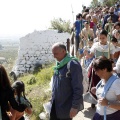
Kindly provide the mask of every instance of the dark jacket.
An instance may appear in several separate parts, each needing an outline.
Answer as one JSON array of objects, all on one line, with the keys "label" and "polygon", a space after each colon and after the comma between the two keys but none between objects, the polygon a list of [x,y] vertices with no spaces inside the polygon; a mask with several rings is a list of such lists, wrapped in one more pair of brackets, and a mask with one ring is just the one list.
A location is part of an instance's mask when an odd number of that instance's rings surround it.
[{"label": "dark jacket", "polygon": [[70,118],[69,113],[70,115],[70,109],[73,108],[78,109],[78,111],[80,110],[80,106],[83,105],[83,96],[82,98],[83,92],[83,86],[82,84],[83,78],[81,66],[78,61],[73,60],[69,62],[70,66],[70,73],[67,67],[67,65],[66,65],[60,69],[59,70],[59,74],[54,74],[53,79],[53,84],[52,97],[52,101],[55,101],[55,104],[56,114],[58,118],[63,119]]},{"label": "dark jacket", "polygon": [[120,18],[118,16],[114,14],[112,15],[109,14],[105,16],[103,22],[102,28],[104,29],[106,22],[107,24],[107,19],[110,17],[112,17],[112,21],[113,23],[118,22],[118,18]]},{"label": "dark jacket", "polygon": [[12,107],[12,108],[20,112],[23,112],[25,110],[26,106],[21,104],[19,106],[18,104],[15,100],[14,95],[14,90],[13,92],[12,88],[8,88],[3,90],[0,89],[0,102],[2,114],[2,120],[9,120],[9,118],[6,113],[8,110],[9,112],[9,103]]}]

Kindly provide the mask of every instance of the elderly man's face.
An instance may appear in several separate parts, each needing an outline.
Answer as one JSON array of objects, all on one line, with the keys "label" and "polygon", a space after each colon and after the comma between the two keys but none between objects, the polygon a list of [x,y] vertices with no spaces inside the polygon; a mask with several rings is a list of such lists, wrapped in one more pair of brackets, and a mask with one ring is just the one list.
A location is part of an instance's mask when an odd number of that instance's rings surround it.
[{"label": "elderly man's face", "polygon": [[56,57],[57,61],[61,61],[65,56],[66,55],[66,51],[63,49],[58,47],[54,47],[52,50],[52,52],[55,59]]}]

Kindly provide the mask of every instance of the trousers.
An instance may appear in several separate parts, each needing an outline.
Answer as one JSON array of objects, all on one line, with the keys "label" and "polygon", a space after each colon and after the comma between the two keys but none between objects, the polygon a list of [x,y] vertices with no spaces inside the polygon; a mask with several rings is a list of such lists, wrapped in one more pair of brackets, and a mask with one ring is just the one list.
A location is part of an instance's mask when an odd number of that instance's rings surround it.
[{"label": "trousers", "polygon": [[55,107],[55,102],[53,102],[50,115],[50,120],[72,120],[72,118],[62,119],[57,118]]},{"label": "trousers", "polygon": [[[107,120],[120,120],[120,110],[117,111],[117,112],[107,115],[106,116]],[[104,120],[104,116],[100,115],[97,113],[96,112],[93,118],[93,120]]]}]

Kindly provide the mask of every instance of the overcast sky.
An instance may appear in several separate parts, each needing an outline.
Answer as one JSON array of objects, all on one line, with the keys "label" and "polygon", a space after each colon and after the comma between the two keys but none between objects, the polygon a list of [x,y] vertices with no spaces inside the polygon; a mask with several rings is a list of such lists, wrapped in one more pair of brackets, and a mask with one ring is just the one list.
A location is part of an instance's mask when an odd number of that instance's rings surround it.
[{"label": "overcast sky", "polygon": [[72,9],[73,7],[74,15],[74,21],[75,19],[75,15],[80,12],[81,12],[82,8],[82,4],[89,6],[89,5],[92,0],[0,0],[0,38],[2,38],[12,36],[20,36],[25,35],[34,31],[35,30],[41,30],[49,28],[50,24],[50,21],[54,19],[52,18],[61,18],[64,20],[70,20],[72,23],[73,21]]}]

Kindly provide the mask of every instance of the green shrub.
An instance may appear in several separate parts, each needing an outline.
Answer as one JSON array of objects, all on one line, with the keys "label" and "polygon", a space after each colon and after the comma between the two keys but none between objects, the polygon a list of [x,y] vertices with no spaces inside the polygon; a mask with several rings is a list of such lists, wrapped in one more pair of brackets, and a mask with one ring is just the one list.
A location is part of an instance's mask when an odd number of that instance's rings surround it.
[{"label": "green shrub", "polygon": [[[116,1],[120,1],[118,0],[102,0],[104,1],[100,4],[105,5],[109,6],[109,7],[114,5]],[[97,6],[99,4],[98,0],[92,0],[91,5],[89,6],[93,7]]]},{"label": "green shrub", "polygon": [[70,23],[71,25],[70,20],[66,21],[61,19],[61,18],[56,19],[54,18],[51,22],[51,29],[59,30],[58,31],[59,33],[63,32],[67,32],[70,33],[71,32],[71,28]]}]

